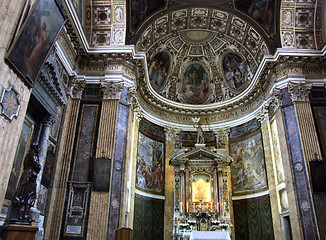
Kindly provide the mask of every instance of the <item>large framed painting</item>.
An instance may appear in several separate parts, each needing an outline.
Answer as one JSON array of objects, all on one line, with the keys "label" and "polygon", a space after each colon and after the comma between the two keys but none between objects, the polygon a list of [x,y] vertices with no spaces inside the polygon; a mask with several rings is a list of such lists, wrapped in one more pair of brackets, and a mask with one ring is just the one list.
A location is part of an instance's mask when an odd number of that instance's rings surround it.
[{"label": "large framed painting", "polygon": [[136,187],[140,190],[157,194],[163,195],[164,191],[164,143],[152,139],[139,132],[137,159],[136,182]]},{"label": "large framed painting", "polygon": [[16,39],[10,48],[6,57],[6,59],[32,87],[42,67],[65,21],[65,19],[55,0],[39,0],[34,6],[34,7],[21,29]]},{"label": "large framed painting", "polygon": [[247,194],[251,192],[255,192],[260,191],[267,188],[267,182],[265,166],[264,154],[263,150],[262,137],[260,132],[259,132],[249,137],[235,142],[230,144],[230,152],[232,153],[233,161],[231,166],[232,174],[232,178],[234,194]]},{"label": "large framed painting", "polygon": [[211,176],[207,174],[195,174],[191,176],[192,185],[192,202],[203,202],[201,203],[207,202],[211,202],[212,198],[212,191]]}]

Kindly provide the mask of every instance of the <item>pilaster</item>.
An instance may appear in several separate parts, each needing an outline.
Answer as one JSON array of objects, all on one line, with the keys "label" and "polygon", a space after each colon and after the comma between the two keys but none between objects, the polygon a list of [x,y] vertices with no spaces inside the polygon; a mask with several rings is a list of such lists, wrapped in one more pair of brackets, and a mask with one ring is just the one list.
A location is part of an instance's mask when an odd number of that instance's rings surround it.
[{"label": "pilaster", "polygon": [[80,99],[85,86],[85,83],[82,81],[78,81],[74,79],[71,86],[70,93],[66,107],[62,131],[61,141],[60,141],[57,158],[56,167],[56,174],[54,175],[53,184],[49,189],[51,193],[46,221],[44,226],[47,226],[45,230],[44,239],[59,239],[60,235],[61,224],[64,220],[63,213],[65,196],[67,188],[68,174],[69,174],[71,157],[73,148],[74,138],[76,129],[77,119],[80,103]]},{"label": "pilaster", "polygon": [[[164,240],[168,240],[172,238],[173,232],[173,227],[174,205],[174,185],[175,181],[174,176],[174,168],[169,165],[169,158],[174,154],[173,150],[175,147],[175,143],[177,138],[177,134],[178,130],[170,128],[165,128],[166,141],[165,144],[165,158],[166,156],[165,163],[165,191],[164,222]],[[183,212],[186,206],[183,202]]]},{"label": "pilaster", "polygon": [[298,220],[300,218],[300,214],[298,205],[296,204],[297,200],[297,196],[295,190],[295,184],[293,176],[292,161],[291,161],[289,149],[287,144],[281,144],[287,142],[286,128],[284,124],[281,99],[280,100],[279,108],[275,108],[275,110],[273,118],[276,123],[276,129],[280,145],[280,158],[282,159],[284,175],[285,187],[287,194],[288,203],[292,203],[294,204],[289,204],[288,209],[291,226],[292,234],[293,239],[303,239],[301,224]]},{"label": "pilaster", "polygon": [[129,182],[127,182],[127,187],[129,194],[129,199],[127,200],[126,213],[129,214],[126,220],[125,226],[133,229],[134,215],[134,207],[135,195],[136,175],[136,171],[135,171],[137,163],[137,155],[139,124],[141,117],[141,112],[138,105],[132,103],[131,99],[128,101],[131,105],[129,112],[130,118],[132,118],[132,127],[129,136],[128,140],[128,144],[130,148],[129,162],[125,169],[126,169],[126,174]]},{"label": "pilaster", "polygon": [[[105,157],[111,159],[111,173],[112,175],[113,168],[114,151],[116,134],[116,129],[119,101],[123,87],[123,83],[103,82],[101,84],[103,96],[100,121],[99,125],[97,146],[96,149],[96,157],[101,157],[103,152]],[[108,226],[110,206],[110,195],[113,187],[110,187],[108,192],[98,192],[93,190],[91,194],[87,235],[87,239],[107,239]],[[97,210],[101,208],[101,212]],[[109,183],[112,186],[112,182]]]},{"label": "pilaster", "polygon": [[266,171],[268,183],[269,197],[270,198],[271,210],[273,225],[274,235],[277,240],[277,236],[282,236],[282,229],[280,217],[279,202],[280,202],[279,197],[277,186],[277,176],[275,171],[276,167],[275,160],[273,157],[271,130],[268,113],[268,108],[266,105],[261,111],[258,119],[261,123],[261,128],[265,160]]},{"label": "pilaster", "polygon": [[293,175],[295,186],[296,197],[300,215],[300,221],[304,240],[305,239],[319,239],[319,237],[311,194],[311,189],[309,179],[309,170],[308,163],[310,159],[309,152],[314,151],[313,144],[309,144],[307,133],[301,128],[305,128],[310,132],[312,131],[312,127],[309,123],[309,118],[306,123],[302,118],[304,113],[303,109],[310,108],[304,103],[299,103],[308,100],[310,86],[303,83],[289,83],[288,90],[283,88],[282,93],[288,97],[282,102],[287,104],[283,108],[283,112],[288,144],[289,148],[291,163],[293,171]]}]

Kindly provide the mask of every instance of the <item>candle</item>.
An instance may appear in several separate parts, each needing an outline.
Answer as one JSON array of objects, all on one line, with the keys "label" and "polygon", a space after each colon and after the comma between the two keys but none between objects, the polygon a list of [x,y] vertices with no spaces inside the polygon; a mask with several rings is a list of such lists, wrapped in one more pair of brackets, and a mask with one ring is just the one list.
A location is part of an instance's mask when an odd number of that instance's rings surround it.
[{"label": "candle", "polygon": [[193,203],[193,211],[195,214],[195,203]]},{"label": "candle", "polygon": [[180,202],[180,213],[182,213],[182,202]]},{"label": "candle", "polygon": [[188,201],[186,204],[186,212],[188,212]]},{"label": "candle", "polygon": [[219,202],[217,200],[216,205],[216,210],[219,215]]},{"label": "candle", "polygon": [[210,206],[211,205],[210,207],[212,212],[213,212],[212,206],[212,202],[211,202]]}]

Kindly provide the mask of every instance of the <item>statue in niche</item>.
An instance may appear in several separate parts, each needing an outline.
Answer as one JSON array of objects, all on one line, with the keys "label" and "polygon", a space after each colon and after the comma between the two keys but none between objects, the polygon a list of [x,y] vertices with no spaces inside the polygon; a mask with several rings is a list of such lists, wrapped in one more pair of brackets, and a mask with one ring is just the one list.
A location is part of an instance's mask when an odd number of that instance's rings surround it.
[{"label": "statue in niche", "polygon": [[9,209],[6,221],[8,223],[12,223],[24,225],[30,225],[33,220],[30,215],[30,211],[31,207],[35,204],[36,196],[36,186],[37,176],[40,171],[41,167],[38,155],[40,150],[38,144],[33,144],[30,149],[24,160],[24,170],[20,178],[16,191],[12,200],[11,205]]}]

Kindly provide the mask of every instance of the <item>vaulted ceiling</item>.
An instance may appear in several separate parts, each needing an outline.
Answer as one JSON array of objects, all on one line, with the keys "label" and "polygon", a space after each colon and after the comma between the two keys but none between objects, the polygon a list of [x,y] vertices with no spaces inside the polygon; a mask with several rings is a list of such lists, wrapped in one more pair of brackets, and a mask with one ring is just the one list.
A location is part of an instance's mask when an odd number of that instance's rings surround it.
[{"label": "vaulted ceiling", "polygon": [[[304,0],[291,1],[245,0],[173,0],[153,1],[149,0],[109,1],[81,1],[63,2],[68,13],[67,34],[72,41],[75,52],[74,63],[79,74],[106,74],[105,67],[99,72],[95,66],[107,66],[114,62],[126,62],[125,67],[136,74],[135,84],[137,88],[138,99],[143,111],[155,119],[165,119],[169,122],[179,122],[190,123],[193,116],[204,116],[214,122],[222,121],[236,111],[248,113],[264,102],[270,79],[271,70],[275,64],[290,60],[292,56],[282,57],[279,49],[317,49],[323,46],[324,38],[322,28],[322,20],[314,15],[323,13],[322,1]],[[93,66],[97,73],[88,66]],[[227,116],[220,117],[222,113]]]}]

